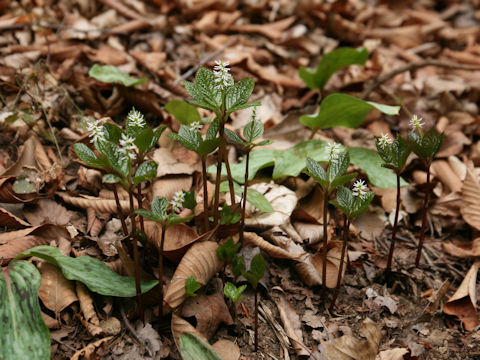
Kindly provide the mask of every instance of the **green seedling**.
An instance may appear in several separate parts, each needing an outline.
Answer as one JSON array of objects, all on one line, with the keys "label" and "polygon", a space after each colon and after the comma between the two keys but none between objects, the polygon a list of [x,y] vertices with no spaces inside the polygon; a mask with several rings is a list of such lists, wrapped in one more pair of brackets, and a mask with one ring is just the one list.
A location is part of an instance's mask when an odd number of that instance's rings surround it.
[{"label": "green seedling", "polygon": [[[154,147],[166,126],[160,127],[154,131],[148,127],[143,114],[132,108],[127,117],[124,130],[114,123],[106,122],[102,125],[99,120],[88,122],[87,128],[90,132],[91,142],[96,152],[92,150],[86,144],[78,143],[73,145],[73,149],[80,160],[87,166],[101,170],[105,173],[103,177],[103,183],[112,184],[119,217],[121,221],[124,234],[132,239],[135,268],[135,275],[137,290],[137,301],[141,318],[143,319],[143,308],[141,298],[139,257],[137,240],[138,236],[136,227],[134,203],[135,188],[139,189],[137,195],[140,208],[141,206],[141,183],[155,179],[158,165],[153,161],[144,159],[148,152]],[[130,235],[125,222],[116,187],[117,182],[129,193],[130,216],[132,226]],[[143,232],[143,221],[141,217],[140,221]]]},{"label": "green seedling", "polygon": [[195,278],[193,276],[189,276],[186,280],[185,284],[185,288],[186,294],[188,297],[195,297],[197,296],[196,292],[201,286],[201,284],[197,282]]},{"label": "green seedling", "polygon": [[327,166],[327,171],[325,171],[321,165],[311,158],[307,158],[307,163],[306,174],[312,177],[320,186],[322,190],[324,198],[323,219],[323,225],[324,231],[323,235],[322,258],[322,287],[324,291],[326,288],[326,276],[327,254],[327,245],[328,241],[327,234],[327,219],[329,198],[340,185],[350,181],[357,176],[357,173],[353,173],[345,175],[344,174],[350,163],[350,159],[348,151],[341,151],[341,145],[337,143],[330,143],[327,147],[327,153],[329,154]]},{"label": "green seedling", "polygon": [[337,192],[337,201],[330,201],[330,203],[342,211],[344,215],[343,239],[339,270],[335,292],[330,307],[330,312],[334,309],[336,300],[338,296],[341,282],[346,251],[349,231],[349,226],[353,219],[366,211],[367,211],[369,205],[372,201],[374,197],[374,193],[369,191],[363,180],[357,180],[353,186],[353,191],[343,186],[340,186]]},{"label": "green seedling", "polygon": [[159,314],[161,319],[163,315],[163,251],[166,231],[170,226],[188,221],[192,219],[194,215],[183,218],[177,215],[176,211],[180,210],[182,207],[192,209],[196,206],[196,202],[194,200],[193,191],[189,194],[188,192],[178,191],[170,202],[171,206],[168,212],[169,204],[165,197],[155,197],[152,202],[151,207],[151,211],[140,209],[136,210],[136,213],[144,217],[154,221],[160,224],[162,230],[159,251],[159,262],[158,266],[159,270],[159,278],[160,284],[159,288],[160,296],[160,309]]},{"label": "green seedling", "polygon": [[[219,213],[219,221],[220,225],[231,225],[237,223],[241,220],[241,214],[237,212],[232,212],[231,207],[226,204],[223,204],[221,209]],[[214,217],[210,217],[210,221],[214,221]]]},{"label": "green seedling", "polygon": [[404,168],[407,159],[411,152],[411,148],[408,142],[399,135],[393,142],[389,137],[387,133],[381,136],[383,137],[376,137],[376,146],[379,154],[384,162],[383,167],[390,169],[396,174],[396,206],[392,234],[391,243],[388,256],[386,271],[386,277],[390,273],[392,264],[397,230],[400,205],[400,190],[401,180],[400,175]]},{"label": "green seedling", "polygon": [[423,125],[422,118],[418,118],[417,114],[413,116],[410,122],[412,129],[409,135],[409,139],[410,145],[413,151],[422,161],[426,169],[427,174],[426,185],[426,189],[422,211],[422,222],[416,258],[415,265],[417,267],[419,266],[425,234],[427,219],[427,211],[431,189],[430,188],[430,169],[433,159],[440,149],[443,141],[443,133],[439,134],[433,128],[423,135],[422,128]]},{"label": "green seedling", "polygon": [[255,323],[254,327],[255,333],[255,351],[259,350],[258,349],[258,285],[259,281],[263,278],[265,271],[265,261],[260,252],[251,260],[250,267],[250,271],[242,271],[242,274],[252,286],[254,288],[255,314]]},{"label": "green seedling", "polygon": [[222,261],[231,262],[240,247],[241,243],[239,242],[236,244],[234,243],[233,238],[230,237],[224,244],[218,246],[217,251],[219,257]]},{"label": "green seedling", "polygon": [[232,283],[230,282],[226,282],[224,286],[224,295],[232,301],[232,307],[234,320],[236,324],[237,328],[237,332],[240,333],[240,325],[238,319],[236,304],[240,302],[243,298],[244,297],[240,297],[245,290],[247,286],[248,285],[242,285],[238,287]]},{"label": "green seedling", "polygon": [[213,71],[202,67],[197,71],[194,83],[185,80],[184,84],[187,91],[193,99],[191,103],[200,107],[214,112],[219,122],[218,133],[220,141],[217,159],[217,168],[215,186],[214,213],[214,226],[218,224],[219,218],[219,213],[218,209],[220,192],[219,189],[221,177],[222,161],[225,161],[232,200],[232,204],[234,204],[234,199],[233,182],[226,152],[225,125],[231,113],[240,110],[259,104],[258,102],[254,103],[248,103],[248,99],[252,93],[254,86],[254,80],[250,78],[245,78],[235,83],[233,78],[229,72],[228,62],[217,61]]},{"label": "green seedling", "polygon": [[243,242],[245,222],[245,216],[248,186],[249,162],[250,151],[255,147],[267,145],[271,143],[271,140],[264,140],[254,143],[263,135],[264,129],[263,123],[255,118],[257,117],[255,105],[253,108],[251,121],[243,128],[243,136],[245,140],[241,139],[236,133],[228,129],[225,129],[226,135],[235,143],[244,147],[246,152],[245,176],[244,183],[244,189],[242,199],[242,214],[240,230],[240,241]]}]

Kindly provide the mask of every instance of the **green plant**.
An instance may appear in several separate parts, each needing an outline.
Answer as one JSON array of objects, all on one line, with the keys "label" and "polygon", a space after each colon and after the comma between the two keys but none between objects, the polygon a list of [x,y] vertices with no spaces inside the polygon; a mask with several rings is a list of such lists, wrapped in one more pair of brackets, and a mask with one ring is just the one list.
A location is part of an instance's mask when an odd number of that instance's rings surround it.
[{"label": "green plant", "polygon": [[255,320],[254,324],[255,338],[255,351],[259,350],[258,349],[258,285],[259,281],[263,278],[265,271],[265,261],[260,252],[252,258],[249,271],[242,271],[242,274],[252,286],[254,289],[254,298],[255,314],[254,316]]},{"label": "green plant", "polygon": [[183,360],[223,360],[223,357],[219,355],[217,351],[209,344],[204,340],[197,335],[193,333],[184,332],[180,337],[180,352]]},{"label": "green plant", "polygon": [[427,172],[426,187],[424,201],[422,209],[422,223],[415,264],[417,268],[419,265],[425,234],[427,219],[427,211],[431,189],[430,182],[430,169],[433,159],[440,149],[443,141],[443,133],[438,134],[434,128],[430,129],[427,133],[423,134],[422,129],[423,124],[421,119],[417,115],[413,115],[410,121],[410,123],[412,130],[409,135],[409,142],[414,153],[422,160]]},{"label": "green plant", "polygon": [[[155,179],[158,165],[153,161],[145,159],[148,152],[154,147],[166,126],[160,127],[154,131],[148,127],[143,115],[138,111],[132,108],[127,117],[124,130],[115,124],[108,122],[101,124],[99,120],[91,121],[87,124],[87,128],[90,132],[90,137],[96,153],[85,144],[79,143],[73,145],[73,149],[80,160],[87,166],[99,169],[104,171],[103,182],[112,186],[117,206],[118,214],[121,221],[124,234],[130,237],[132,242],[135,267],[135,275],[137,291],[137,301],[140,315],[143,320],[143,309],[141,297],[139,256],[137,243],[138,237],[136,226],[134,199],[135,189],[138,189],[139,208],[141,205],[141,183]],[[131,232],[129,233],[125,222],[116,187],[117,182],[128,192],[130,208],[129,215],[131,222]],[[143,231],[143,220],[141,219],[141,226]]]},{"label": "green plant", "polygon": [[349,227],[354,218],[363,213],[368,209],[368,206],[374,198],[374,193],[369,191],[363,180],[357,180],[353,186],[353,191],[341,185],[337,192],[337,201],[330,201],[330,203],[342,211],[344,215],[343,240],[337,282],[335,292],[330,307],[330,311],[333,311],[337,297],[338,297],[342,276],[349,232]]},{"label": "green plant", "polygon": [[396,174],[396,204],[393,228],[390,248],[388,256],[386,271],[386,277],[390,272],[392,263],[395,244],[397,230],[400,205],[400,175],[404,168],[407,159],[411,152],[410,144],[399,135],[393,142],[389,137],[387,133],[381,136],[383,137],[376,137],[376,146],[379,154],[384,162],[383,167],[390,169]]},{"label": "green plant", "polygon": [[245,290],[247,286],[248,285],[242,285],[238,287],[232,283],[230,282],[226,282],[224,286],[224,295],[232,301],[232,305],[234,321],[237,327],[237,332],[240,333],[240,324],[238,320],[237,310],[236,308],[236,304],[242,300],[241,295]]},{"label": "green plant", "polygon": [[201,286],[201,284],[196,281],[195,277],[191,276],[189,276],[186,280],[185,284],[185,288],[186,294],[188,297],[195,297],[197,296],[196,292]]},{"label": "green plant", "polygon": [[127,87],[133,87],[141,84],[147,81],[147,78],[135,79],[131,77],[126,73],[120,70],[116,67],[112,65],[104,65],[94,64],[90,69],[88,75],[101,82],[106,83],[120,83]]},{"label": "green plant", "polygon": [[219,216],[218,206],[220,193],[219,190],[222,166],[222,161],[225,161],[232,200],[232,204],[234,204],[234,195],[233,182],[228,161],[226,154],[225,125],[229,116],[232,112],[247,108],[259,104],[258,102],[254,103],[247,103],[254,87],[254,80],[250,78],[245,78],[235,83],[229,72],[228,62],[217,61],[213,71],[202,67],[197,72],[195,77],[196,83],[185,81],[184,83],[186,90],[193,99],[191,103],[200,107],[214,112],[219,123],[218,132],[220,141],[217,159],[217,167],[215,185],[214,214],[214,225],[218,224]]},{"label": "green plant", "polygon": [[267,145],[271,143],[271,140],[264,140],[254,143],[257,140],[263,135],[264,129],[263,123],[256,119],[256,105],[253,108],[251,121],[244,127],[243,136],[246,140],[241,139],[236,133],[228,129],[225,129],[226,135],[234,142],[244,147],[246,152],[245,174],[244,183],[244,189],[242,199],[242,219],[240,229],[240,241],[243,242],[245,222],[245,215],[247,196],[248,184],[249,162],[250,151],[255,147]]},{"label": "green plant", "polygon": [[196,206],[196,202],[192,192],[178,191],[174,196],[170,203],[171,204],[170,211],[167,211],[170,205],[165,197],[155,197],[152,202],[151,207],[151,211],[140,209],[136,210],[136,213],[144,217],[159,223],[162,230],[159,248],[159,262],[158,266],[159,270],[160,292],[160,308],[159,315],[161,319],[163,315],[163,251],[166,231],[170,226],[188,221],[192,219],[193,215],[183,218],[177,215],[176,211],[182,208],[182,207],[192,209]]},{"label": "green plant", "polygon": [[341,151],[341,146],[337,143],[330,143],[327,147],[327,151],[329,154],[327,166],[327,171],[316,161],[310,158],[307,158],[306,174],[312,177],[321,187],[324,199],[323,208],[323,230],[322,265],[322,287],[324,291],[326,288],[327,250],[327,245],[328,241],[327,234],[327,219],[329,198],[340,185],[350,181],[357,176],[357,173],[353,173],[345,175],[344,174],[350,163],[350,157],[348,151]]}]

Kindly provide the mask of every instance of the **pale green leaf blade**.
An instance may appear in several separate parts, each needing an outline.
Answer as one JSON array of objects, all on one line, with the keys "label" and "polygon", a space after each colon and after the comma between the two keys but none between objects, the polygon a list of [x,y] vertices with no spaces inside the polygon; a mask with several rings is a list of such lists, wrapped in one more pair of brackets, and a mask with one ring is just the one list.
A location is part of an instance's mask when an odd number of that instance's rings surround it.
[{"label": "pale green leaf blade", "polygon": [[180,337],[180,352],[183,360],[223,360],[222,356],[220,356],[212,346],[196,335],[192,333],[184,332]]},{"label": "pale green leaf blade", "polygon": [[89,71],[89,75],[99,81],[105,83],[120,83],[127,87],[135,86],[143,83],[147,81],[147,78],[143,77],[144,78],[136,79],[131,77],[126,73],[120,70],[116,67],[111,65],[104,65],[94,64]]},{"label": "pale green leaf blade", "polygon": [[148,160],[140,164],[137,170],[133,179],[135,185],[137,185],[144,181],[149,181],[153,180],[156,176],[158,164],[154,161]]},{"label": "pale green leaf blade", "polygon": [[236,107],[246,104],[254,88],[254,80],[251,78],[244,78],[233,85],[228,91],[226,95],[226,107],[228,113],[232,112]]},{"label": "pale green leaf blade", "polygon": [[189,125],[194,122],[201,122],[201,117],[197,109],[193,105],[181,100],[175,99],[168,102],[165,106],[165,110],[174,116],[177,121],[181,124],[185,125]]}]

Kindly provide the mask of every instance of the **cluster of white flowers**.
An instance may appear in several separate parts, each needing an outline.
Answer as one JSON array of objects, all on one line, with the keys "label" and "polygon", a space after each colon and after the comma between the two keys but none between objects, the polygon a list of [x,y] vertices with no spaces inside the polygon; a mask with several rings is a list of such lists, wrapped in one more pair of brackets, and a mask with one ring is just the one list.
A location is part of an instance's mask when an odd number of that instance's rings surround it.
[{"label": "cluster of white flowers", "polygon": [[185,200],[185,193],[182,189],[181,191],[177,191],[170,202],[173,211],[175,211],[178,209],[182,208],[184,200]]},{"label": "cluster of white flowers", "polygon": [[381,149],[384,149],[385,147],[386,146],[392,144],[392,138],[391,140],[388,134],[382,134],[382,137],[378,138],[377,141],[378,144]]},{"label": "cluster of white flowers", "polygon": [[126,135],[128,134],[123,133],[120,140],[120,151],[124,154],[128,155],[132,161],[136,159],[136,151],[137,147],[134,143],[135,139],[133,137]]},{"label": "cluster of white flowers", "polygon": [[195,121],[191,123],[190,126],[191,129],[198,130],[200,131],[202,129],[203,125],[200,121]]},{"label": "cluster of white flowers", "polygon": [[221,90],[225,89],[225,88],[233,85],[234,81],[233,82],[233,78],[230,73],[229,75],[230,68],[227,66],[229,66],[229,62],[224,62],[217,60],[214,62],[217,64],[214,68],[215,81],[217,85],[216,84],[217,89],[221,89]]},{"label": "cluster of white flowers", "polygon": [[127,122],[131,125],[142,128],[146,125],[145,119],[143,114],[135,109],[136,108],[132,108],[132,110],[128,113],[127,118]]},{"label": "cluster of white flowers", "polygon": [[341,148],[340,144],[335,142],[332,142],[327,144],[326,149],[327,152],[329,157],[328,156],[329,161],[334,163],[337,162]]},{"label": "cluster of white flowers", "polygon": [[353,186],[352,193],[354,197],[358,197],[362,199],[364,199],[368,191],[368,188],[363,180],[357,180],[354,184]]},{"label": "cluster of white flowers", "polygon": [[99,141],[105,141],[105,135],[103,127],[100,124],[100,120],[92,120],[94,121],[89,121],[87,124],[87,130],[91,132],[90,136],[91,138],[90,142],[95,144]]},{"label": "cluster of white flowers", "polygon": [[417,129],[420,130],[424,124],[422,121],[424,119],[420,117],[420,118],[415,114],[414,114],[411,119],[409,123],[413,130]]}]

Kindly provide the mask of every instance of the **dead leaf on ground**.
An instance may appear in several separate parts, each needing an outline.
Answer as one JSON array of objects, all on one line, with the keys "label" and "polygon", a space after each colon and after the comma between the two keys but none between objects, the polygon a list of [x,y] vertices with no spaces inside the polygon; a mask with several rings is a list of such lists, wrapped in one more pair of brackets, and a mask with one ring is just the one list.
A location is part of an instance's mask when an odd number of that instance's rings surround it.
[{"label": "dead leaf on ground", "polygon": [[475,238],[472,242],[468,243],[455,244],[451,243],[442,243],[443,250],[452,255],[458,257],[463,258],[467,258],[480,257],[480,238]]},{"label": "dead leaf on ground", "polygon": [[104,343],[109,341],[114,338],[113,336],[110,336],[103,338],[93,342],[89,344],[85,347],[75,352],[75,353],[71,358],[71,360],[81,360],[79,359],[84,358],[86,359],[91,358],[94,354],[97,348]]},{"label": "dead leaf on ground", "polygon": [[367,340],[360,340],[355,337],[349,335],[345,335],[337,339],[332,342],[323,344],[326,350],[328,360],[375,360],[376,357],[379,351],[380,342],[382,335],[379,327],[371,320],[367,318],[363,322],[360,328],[360,332]]},{"label": "dead leaf on ground", "polygon": [[462,205],[460,211],[464,220],[470,225],[476,229],[480,231],[480,184],[476,175],[473,168],[472,164],[469,165],[467,169],[467,174],[463,184],[462,191]]},{"label": "dead leaf on ground", "polygon": [[30,205],[25,207],[24,212],[25,217],[31,224],[35,226],[49,223],[59,225],[65,225],[70,221],[70,216],[67,211],[65,207],[50,199],[41,199],[34,205]]},{"label": "dead leaf on ground", "polygon": [[264,251],[269,255],[276,258],[292,259],[296,259],[301,255],[292,254],[280,247],[274,245],[265,240],[260,236],[255,233],[251,232],[244,232],[244,239],[245,243],[249,243],[257,246]]},{"label": "dead leaf on ground", "polygon": [[159,164],[157,170],[157,177],[161,178],[166,175],[171,175],[184,174],[191,175],[195,171],[200,171],[202,167],[198,166],[192,166],[188,164],[180,162],[169,149],[165,148],[159,148],[154,151],[152,158],[155,161]]},{"label": "dead leaf on ground", "polygon": [[224,360],[239,360],[241,355],[239,346],[233,342],[229,340],[224,339],[220,339],[212,345],[215,350],[221,355]]},{"label": "dead leaf on ground", "polygon": [[182,318],[174,313],[173,312],[171,322],[171,331],[176,345],[179,350],[180,348],[180,337],[184,332],[195,334],[208,343],[208,340],[187,321]]},{"label": "dead leaf on ground", "polygon": [[20,229],[27,227],[31,226],[30,225],[29,223],[19,218],[10,212],[5,209],[0,207],[0,226],[3,226],[7,228]]},{"label": "dead leaf on ground", "polygon": [[[111,199],[107,199],[84,195],[74,196],[64,192],[58,192],[57,194],[67,203],[77,207],[84,208],[82,209],[92,208],[101,213],[116,214],[118,213],[116,204],[115,200]],[[128,200],[120,200],[120,204],[122,211],[124,215],[129,214],[130,205]],[[135,208],[138,208],[138,204],[135,198],[134,203]]]},{"label": "dead leaf on ground", "polygon": [[64,277],[61,271],[58,267],[46,262],[42,262],[39,268],[41,275],[42,275],[41,284],[38,294],[44,305],[58,316],[59,313],[74,302],[78,300],[75,290],[74,283]]},{"label": "dead leaf on ground", "polygon": [[[340,261],[342,243],[338,241],[332,241],[328,243],[326,278],[326,285],[328,288],[332,288],[336,287],[338,275],[340,265]],[[322,279],[323,267],[323,260],[322,249],[311,256],[311,261],[318,274],[318,278]],[[342,272],[342,280],[346,268],[346,264],[344,264]],[[302,276],[309,274],[311,273],[308,272]],[[313,278],[317,279],[317,275]],[[343,260],[346,262],[346,258]]]},{"label": "dead leaf on ground", "polygon": [[379,355],[380,359],[378,360],[404,360],[404,355],[407,355],[409,352],[409,350],[405,348],[394,348],[396,349],[385,350],[380,352]]},{"label": "dead leaf on ground", "polygon": [[170,200],[177,191],[183,190],[188,191],[191,189],[193,180],[191,175],[176,175],[174,176],[166,176],[162,178],[158,179],[153,182],[152,189],[152,197],[164,197]]},{"label": "dead leaf on ground", "polygon": [[461,284],[455,293],[444,305],[443,312],[449,315],[453,315],[459,318],[462,322],[465,328],[465,330],[470,331],[474,330],[477,326],[479,324],[476,311],[476,281],[478,269],[480,265],[480,262],[475,262],[471,267]]}]

